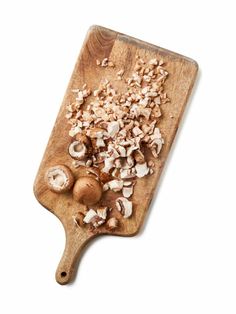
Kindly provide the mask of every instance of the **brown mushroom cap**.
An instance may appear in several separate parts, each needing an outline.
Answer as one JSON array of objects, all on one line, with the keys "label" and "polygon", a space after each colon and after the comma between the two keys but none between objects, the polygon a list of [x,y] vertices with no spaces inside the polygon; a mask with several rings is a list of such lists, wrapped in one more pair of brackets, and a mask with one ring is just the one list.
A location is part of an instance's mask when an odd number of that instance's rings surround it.
[{"label": "brown mushroom cap", "polygon": [[57,166],[49,167],[45,175],[45,181],[49,189],[54,192],[58,193],[62,193],[66,192],[70,190],[74,182],[74,178],[72,173],[70,169],[67,166],[63,165],[55,165]]},{"label": "brown mushroom cap", "polygon": [[90,176],[84,176],[79,178],[78,178],[74,186],[73,191],[73,196],[75,200],[85,205],[93,205],[95,204],[101,199],[102,195],[102,188],[100,183],[94,178]]}]

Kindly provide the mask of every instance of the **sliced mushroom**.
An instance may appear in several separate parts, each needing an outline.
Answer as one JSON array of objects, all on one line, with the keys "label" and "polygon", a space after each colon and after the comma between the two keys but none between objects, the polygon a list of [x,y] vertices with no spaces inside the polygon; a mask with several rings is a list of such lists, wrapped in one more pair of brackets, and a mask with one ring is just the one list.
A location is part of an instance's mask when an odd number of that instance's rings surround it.
[{"label": "sliced mushroom", "polygon": [[72,158],[75,158],[79,160],[83,160],[86,157],[87,149],[84,143],[80,141],[75,141],[71,143],[69,147],[69,153]]},{"label": "sliced mushroom", "polygon": [[131,170],[133,169],[121,169],[120,172],[120,177],[121,179],[125,179],[134,178],[135,176],[135,172],[134,174]]},{"label": "sliced mushroom", "polygon": [[108,158],[107,157],[104,161],[104,169],[103,167],[102,172],[109,173],[109,172],[113,167],[114,169],[114,158],[112,157]]},{"label": "sliced mushroom", "polygon": [[97,228],[98,227],[102,225],[105,221],[107,216],[107,212],[108,208],[106,208],[108,207],[98,208],[97,213],[95,210],[91,209],[87,212],[83,220],[84,222],[88,224],[89,223],[93,225],[93,227]]},{"label": "sliced mushroom", "polygon": [[63,193],[71,189],[72,186],[74,182],[74,178],[72,173],[70,169],[66,166],[62,165],[55,165],[57,166],[50,167],[47,171],[45,175],[45,180],[48,187],[51,191],[58,193]]},{"label": "sliced mushroom", "polygon": [[121,157],[126,157],[126,150],[123,146],[119,145],[117,148],[117,150],[119,153]]},{"label": "sliced mushroom", "polygon": [[114,217],[112,217],[107,221],[107,225],[110,230],[113,230],[117,228],[119,223],[118,219]]},{"label": "sliced mushroom", "polygon": [[141,164],[145,162],[145,158],[143,153],[139,150],[135,150],[133,155],[136,162]]},{"label": "sliced mushroom", "polygon": [[132,130],[133,135],[136,136],[137,136],[143,133],[141,129],[139,127],[135,126]]},{"label": "sliced mushroom", "polygon": [[97,215],[96,211],[92,209],[90,209],[86,214],[83,220],[85,223],[90,223],[94,217],[98,216]]},{"label": "sliced mushroom", "polygon": [[121,212],[125,219],[126,218],[127,218],[131,216],[132,214],[132,202],[128,200],[124,197],[119,197],[116,201],[116,205],[117,209]]},{"label": "sliced mushroom", "polygon": [[98,208],[97,211],[97,215],[104,220],[106,220],[107,216],[108,207],[100,207],[102,208]]},{"label": "sliced mushroom", "polygon": [[109,182],[108,181],[108,185],[111,190],[115,192],[118,192],[122,190],[123,186],[123,181],[121,180],[113,180]]},{"label": "sliced mushroom", "polygon": [[136,176],[140,178],[143,177],[149,173],[149,169],[146,162],[142,164],[138,164],[138,162],[135,167],[136,172]]},{"label": "sliced mushroom", "polygon": [[103,186],[103,190],[104,192],[109,190],[109,186],[108,183],[105,183]]},{"label": "sliced mushroom", "polygon": [[82,130],[78,125],[73,127],[72,127],[70,131],[69,130],[69,134],[71,137],[75,137],[74,136],[82,131]]},{"label": "sliced mushroom", "polygon": [[89,138],[85,135],[81,133],[77,133],[75,136],[75,140],[78,141],[79,141],[84,144],[85,144],[87,148],[90,146],[91,146],[91,142]]},{"label": "sliced mushroom", "polygon": [[122,192],[122,193],[125,198],[129,198],[133,193],[133,186],[128,186],[130,187],[123,187]]},{"label": "sliced mushroom", "polygon": [[96,142],[96,146],[99,148],[100,147],[105,147],[106,146],[104,140],[101,138],[97,138]]},{"label": "sliced mushroom", "polygon": [[119,126],[119,122],[117,121],[113,121],[108,123],[107,131],[110,137],[114,137],[119,131],[120,127]]},{"label": "sliced mushroom", "polygon": [[132,185],[132,181],[124,181],[123,187],[124,186],[128,186]]}]

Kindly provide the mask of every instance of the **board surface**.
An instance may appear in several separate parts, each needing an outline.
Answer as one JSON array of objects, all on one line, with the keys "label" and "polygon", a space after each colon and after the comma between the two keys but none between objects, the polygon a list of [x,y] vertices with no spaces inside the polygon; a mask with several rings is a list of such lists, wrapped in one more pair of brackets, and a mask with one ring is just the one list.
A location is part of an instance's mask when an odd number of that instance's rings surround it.
[{"label": "board surface", "polygon": [[[66,284],[72,279],[76,263],[83,247],[91,238],[103,234],[109,234],[125,236],[131,236],[136,234],[141,226],[151,201],[162,170],[179,125],[184,110],[195,80],[198,67],[196,62],[180,55],[111,30],[98,26],[92,26],[89,30],[77,61],[62,104],[34,183],[34,192],[37,199],[42,205],[58,217],[64,226],[66,237],[66,246],[56,273],[56,279],[59,284]],[[155,163],[155,173],[150,176],[146,176],[137,180],[132,198],[134,209],[133,215],[129,219],[125,219],[118,213],[121,222],[118,229],[111,232],[106,228],[102,226],[95,232],[88,229],[76,226],[72,217],[80,210],[84,210],[83,206],[73,200],[71,193],[57,194],[50,191],[44,181],[45,172],[52,165],[63,164],[71,168],[71,158],[68,153],[68,145],[71,141],[68,132],[70,128],[65,117],[66,113],[66,104],[72,102],[73,95],[71,90],[82,86],[85,82],[92,89],[96,88],[103,77],[114,81],[114,70],[110,68],[101,69],[96,66],[96,61],[108,57],[115,63],[117,68],[123,68],[128,76],[132,72],[135,62],[136,55],[148,60],[154,58],[163,59],[170,74],[165,84],[165,90],[170,100],[162,109],[163,117],[159,124],[165,143],[157,160],[152,159]],[[80,168],[72,170],[76,178],[84,174],[86,169]],[[112,193],[106,193],[104,202],[114,203],[114,197]],[[121,88],[121,82],[116,82],[116,88]]]}]

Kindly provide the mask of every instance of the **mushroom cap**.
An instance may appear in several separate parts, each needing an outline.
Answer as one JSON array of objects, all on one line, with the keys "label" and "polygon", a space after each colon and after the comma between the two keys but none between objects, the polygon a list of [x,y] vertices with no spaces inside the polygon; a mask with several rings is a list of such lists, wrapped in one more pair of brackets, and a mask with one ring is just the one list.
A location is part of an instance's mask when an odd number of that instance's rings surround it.
[{"label": "mushroom cap", "polygon": [[74,186],[73,191],[73,196],[75,200],[85,205],[93,205],[97,203],[101,199],[102,195],[102,187],[100,183],[94,178],[90,176],[84,176],[79,178],[78,178]]},{"label": "mushroom cap", "polygon": [[69,153],[71,157],[76,159],[81,160],[85,159],[87,152],[87,148],[85,144],[83,142],[76,140],[77,141],[73,141],[69,146]]},{"label": "mushroom cap", "polygon": [[54,192],[58,193],[62,193],[66,192],[70,190],[74,182],[74,178],[72,173],[70,169],[67,166],[63,165],[55,165],[57,166],[49,167],[45,175],[45,181],[49,189]]}]

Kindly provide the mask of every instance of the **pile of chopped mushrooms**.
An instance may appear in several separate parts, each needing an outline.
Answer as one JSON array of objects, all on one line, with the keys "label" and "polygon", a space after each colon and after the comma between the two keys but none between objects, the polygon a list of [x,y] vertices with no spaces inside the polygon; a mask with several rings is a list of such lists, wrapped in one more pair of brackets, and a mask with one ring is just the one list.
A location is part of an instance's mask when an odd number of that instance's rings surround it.
[{"label": "pile of chopped mushrooms", "polygon": [[[160,106],[169,101],[164,89],[164,83],[168,75],[162,60],[153,59],[146,61],[137,56],[135,66],[131,77],[126,78],[124,69],[117,69],[113,62],[106,58],[102,61],[96,60],[96,66],[103,68],[111,67],[115,74],[116,80],[125,82],[125,89],[122,93],[112,87],[112,83],[106,79],[102,80],[98,88],[92,91],[85,85],[80,89],[73,89],[74,101],[67,105],[66,117],[71,126],[69,132],[72,139],[68,152],[73,159],[72,164],[75,168],[84,166],[99,170],[99,179],[102,183],[103,192],[110,190],[114,192],[120,192],[116,200],[116,209],[105,207],[96,209],[88,207],[83,222],[97,228],[106,222],[110,229],[116,228],[118,224],[118,219],[112,216],[112,210],[119,210],[125,219],[132,215],[133,205],[131,200],[137,178],[153,174],[155,170],[153,160],[148,160],[145,151],[149,149],[153,157],[157,158],[165,142],[158,126],[162,114]],[[110,213],[107,221],[108,212]]]}]

